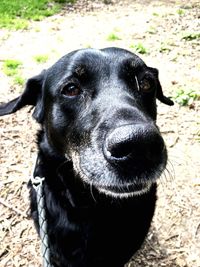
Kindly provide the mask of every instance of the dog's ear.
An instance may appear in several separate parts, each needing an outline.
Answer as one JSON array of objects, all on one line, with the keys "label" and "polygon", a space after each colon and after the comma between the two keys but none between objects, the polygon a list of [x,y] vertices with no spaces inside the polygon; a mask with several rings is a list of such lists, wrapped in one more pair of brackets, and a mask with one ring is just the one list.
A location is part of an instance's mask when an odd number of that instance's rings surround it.
[{"label": "dog's ear", "polygon": [[168,97],[164,96],[161,85],[159,79],[159,73],[157,69],[153,68],[151,68],[152,72],[153,72],[157,79],[157,91],[156,96],[158,100],[167,105],[171,105],[170,106],[174,105],[174,102]]},{"label": "dog's ear", "polygon": [[163,103],[170,106],[174,105],[174,102],[168,97],[164,96],[161,85],[158,79],[157,89],[157,93],[156,96],[158,100],[159,100]]},{"label": "dog's ear", "polygon": [[15,112],[27,105],[31,105],[36,107],[33,113],[33,117],[40,123],[42,122],[44,114],[42,100],[42,89],[44,81],[46,71],[44,70],[42,73],[29,79],[26,84],[26,86],[24,92],[18,97],[7,103],[3,104],[0,105],[0,116],[7,115]]}]

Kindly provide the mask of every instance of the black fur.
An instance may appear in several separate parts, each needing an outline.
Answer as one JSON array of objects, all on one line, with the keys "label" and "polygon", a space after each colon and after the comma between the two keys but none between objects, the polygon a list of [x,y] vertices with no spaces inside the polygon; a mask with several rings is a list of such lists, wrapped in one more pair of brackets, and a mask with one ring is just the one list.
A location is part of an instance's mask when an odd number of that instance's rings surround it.
[{"label": "black fur", "polygon": [[[156,97],[165,104],[172,105],[172,101],[163,94],[156,69],[148,67],[139,57],[125,50],[116,48],[107,48],[102,50],[86,49],[72,52],[62,58],[50,68],[39,75],[29,80],[23,94],[11,102],[0,106],[0,116],[15,112],[27,104],[35,106],[33,117],[41,124],[42,128],[38,135],[38,159],[34,175],[45,177],[45,192],[51,255],[51,260],[55,267],[122,267],[140,247],[148,231],[154,212],[156,200],[156,180],[165,168],[167,160],[167,154],[164,142],[156,125]],[[38,218],[35,192],[30,182],[31,213],[38,230]]]}]

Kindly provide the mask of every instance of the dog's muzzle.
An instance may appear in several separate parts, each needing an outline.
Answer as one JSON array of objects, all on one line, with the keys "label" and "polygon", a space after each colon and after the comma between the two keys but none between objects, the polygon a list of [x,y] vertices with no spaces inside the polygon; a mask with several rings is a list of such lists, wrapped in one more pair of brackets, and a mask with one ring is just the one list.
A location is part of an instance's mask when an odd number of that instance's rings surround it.
[{"label": "dog's muzzle", "polygon": [[159,176],[160,176],[166,165],[167,157],[166,147],[164,141],[159,132],[158,128],[152,123],[139,123],[137,124],[126,124],[108,131],[103,141],[103,148],[101,152],[93,147],[87,147],[83,149],[79,158],[78,154],[74,155],[74,166],[77,172],[85,182],[92,185],[99,191],[115,197],[129,197],[133,195],[139,195],[148,191]]}]

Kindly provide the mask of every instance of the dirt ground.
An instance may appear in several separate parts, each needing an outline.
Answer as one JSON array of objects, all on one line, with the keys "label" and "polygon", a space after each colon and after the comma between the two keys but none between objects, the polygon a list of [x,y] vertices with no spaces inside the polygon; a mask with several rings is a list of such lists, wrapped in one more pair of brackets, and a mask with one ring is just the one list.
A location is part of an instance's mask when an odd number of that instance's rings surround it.
[{"label": "dirt ground", "polygon": [[[23,64],[20,70],[22,76],[28,78],[38,73],[52,64],[61,56],[72,50],[85,47],[91,47],[100,48],[110,46],[116,46],[128,49],[135,44],[142,43],[147,49],[149,53],[140,55],[146,63],[159,69],[161,83],[166,94],[171,95],[179,88],[184,88],[198,89],[200,80],[200,49],[199,40],[187,40],[183,39],[184,34],[200,32],[200,4],[196,1],[147,1],[115,1],[111,4],[104,4],[100,1],[88,1],[82,0],[73,7],[69,5],[59,14],[46,19],[40,22],[32,22],[29,29],[25,31],[16,31],[0,30],[0,102],[4,102],[17,96],[23,88],[13,83],[13,77],[6,76],[3,70],[3,62],[7,59],[13,59],[20,60]],[[157,208],[152,225],[151,230],[143,247],[127,266],[132,267],[142,266],[147,267],[200,267],[200,132],[200,102],[195,102],[191,107],[181,107],[177,105],[171,107],[158,103],[158,123],[168,146],[169,156],[169,164],[159,183]],[[0,266],[29,267],[41,266],[40,249],[40,244],[32,222],[27,215],[29,207],[27,187],[27,182],[31,174],[36,154],[35,132],[38,127],[31,117],[30,106],[11,116],[1,117],[0,122],[0,191]],[[39,65],[33,58],[37,55],[48,55],[48,62]],[[109,41],[108,36],[113,32],[120,40]]]}]

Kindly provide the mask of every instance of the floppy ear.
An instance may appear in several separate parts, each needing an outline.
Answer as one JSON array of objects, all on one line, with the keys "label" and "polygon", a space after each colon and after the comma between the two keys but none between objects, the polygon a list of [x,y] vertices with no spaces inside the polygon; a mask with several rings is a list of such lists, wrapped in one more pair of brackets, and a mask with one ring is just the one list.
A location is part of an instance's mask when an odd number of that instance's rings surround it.
[{"label": "floppy ear", "polygon": [[163,95],[163,93],[161,85],[158,79],[157,90],[157,95],[156,93],[157,100],[158,98],[161,102],[170,106],[174,105],[174,103],[170,98]]},{"label": "floppy ear", "polygon": [[151,68],[152,72],[153,72],[157,79],[157,91],[156,95],[157,99],[161,101],[163,103],[172,106],[170,105],[174,105],[174,102],[168,97],[164,96],[161,85],[159,79],[159,71],[155,68]]},{"label": "floppy ear", "polygon": [[3,104],[0,105],[0,116],[7,115],[15,112],[27,105],[31,105],[35,106],[35,110],[34,111],[33,116],[37,121],[41,123],[43,119],[44,111],[43,113],[42,96],[42,89],[45,75],[45,71],[42,72],[42,73],[29,79],[26,84],[26,86],[24,92],[18,97],[7,103]]}]

